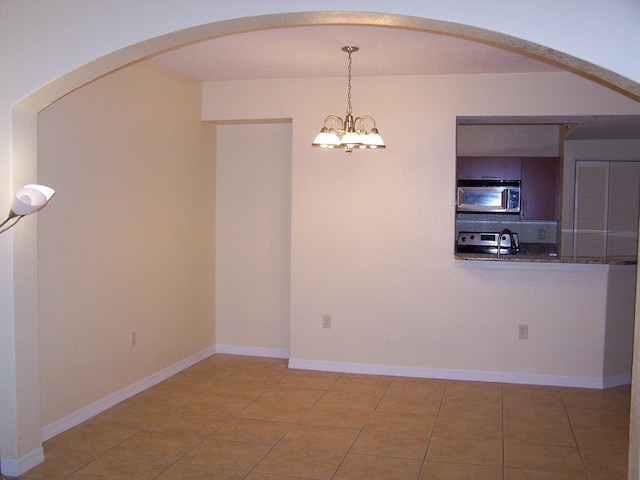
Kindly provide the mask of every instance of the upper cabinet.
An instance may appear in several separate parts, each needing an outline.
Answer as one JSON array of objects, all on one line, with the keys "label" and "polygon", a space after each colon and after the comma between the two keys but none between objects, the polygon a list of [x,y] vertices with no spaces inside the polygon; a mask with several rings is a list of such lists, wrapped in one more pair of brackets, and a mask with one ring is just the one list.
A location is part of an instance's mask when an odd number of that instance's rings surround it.
[{"label": "upper cabinet", "polygon": [[561,180],[560,157],[516,157],[462,156],[457,159],[456,171],[458,180],[474,180],[478,179],[497,180],[521,180],[521,220],[558,220],[560,213],[560,190]]},{"label": "upper cabinet", "polygon": [[465,157],[458,157],[457,162],[457,179],[473,180],[480,179],[511,180],[521,180],[521,161],[520,157],[495,157],[485,156],[481,157],[473,156],[467,156]]},{"label": "upper cabinet", "polygon": [[521,162],[521,169],[522,173],[521,180],[521,219],[526,220],[559,220],[561,208],[560,201],[560,194],[561,176],[560,159],[556,157],[522,157]]}]

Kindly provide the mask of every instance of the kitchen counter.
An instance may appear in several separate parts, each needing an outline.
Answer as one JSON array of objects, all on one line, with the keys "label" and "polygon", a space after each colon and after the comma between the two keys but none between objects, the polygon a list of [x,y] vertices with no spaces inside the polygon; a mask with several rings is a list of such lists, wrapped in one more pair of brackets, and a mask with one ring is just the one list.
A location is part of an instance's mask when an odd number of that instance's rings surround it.
[{"label": "kitchen counter", "polygon": [[524,262],[547,263],[599,264],[622,265],[628,265],[637,264],[637,259],[628,257],[610,257],[606,258],[590,257],[562,257],[556,253],[555,245],[551,244],[520,244],[520,254],[502,255],[499,258],[496,254],[478,253],[455,253],[455,259],[460,260],[502,262]]}]

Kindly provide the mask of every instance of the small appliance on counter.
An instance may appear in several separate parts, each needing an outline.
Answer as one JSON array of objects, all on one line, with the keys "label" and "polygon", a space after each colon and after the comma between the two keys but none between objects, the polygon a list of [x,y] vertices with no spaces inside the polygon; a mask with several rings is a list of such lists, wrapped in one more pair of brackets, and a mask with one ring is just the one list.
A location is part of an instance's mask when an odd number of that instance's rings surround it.
[{"label": "small appliance on counter", "polygon": [[518,254],[520,250],[519,245],[518,234],[506,229],[499,232],[459,232],[456,244],[456,253],[478,253],[504,255],[509,254]]}]

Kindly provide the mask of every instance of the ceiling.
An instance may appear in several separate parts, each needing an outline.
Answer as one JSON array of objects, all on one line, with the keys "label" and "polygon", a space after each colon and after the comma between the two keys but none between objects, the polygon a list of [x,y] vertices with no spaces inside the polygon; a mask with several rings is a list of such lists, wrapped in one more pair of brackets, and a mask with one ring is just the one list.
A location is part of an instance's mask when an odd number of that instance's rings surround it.
[{"label": "ceiling", "polygon": [[[258,79],[335,77],[346,76],[348,57],[341,49],[345,45],[359,46],[360,50],[353,53],[352,72],[354,79],[360,76],[505,73],[560,72],[561,68],[546,61],[482,43],[440,34],[405,29],[373,26],[337,26],[333,25],[278,28],[230,35],[197,43],[155,56],[152,60],[203,81],[224,81]],[[579,124],[571,133],[571,139],[640,139],[640,116],[604,116],[574,117],[557,116],[544,118],[542,123],[566,123]],[[466,123],[540,123],[539,119],[530,117],[512,118],[467,118]]]}]

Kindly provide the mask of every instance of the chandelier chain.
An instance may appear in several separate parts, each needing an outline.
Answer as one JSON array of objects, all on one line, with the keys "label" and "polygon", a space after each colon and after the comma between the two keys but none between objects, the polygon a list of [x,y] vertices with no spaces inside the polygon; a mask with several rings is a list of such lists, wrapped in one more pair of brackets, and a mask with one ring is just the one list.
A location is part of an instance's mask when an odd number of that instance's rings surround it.
[{"label": "chandelier chain", "polygon": [[347,115],[351,115],[352,113],[351,98],[351,81],[352,63],[352,59],[351,55],[352,51],[350,48],[348,51],[348,95],[347,112],[346,110]]}]

